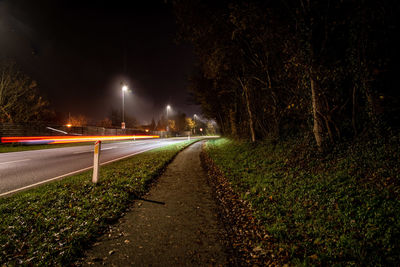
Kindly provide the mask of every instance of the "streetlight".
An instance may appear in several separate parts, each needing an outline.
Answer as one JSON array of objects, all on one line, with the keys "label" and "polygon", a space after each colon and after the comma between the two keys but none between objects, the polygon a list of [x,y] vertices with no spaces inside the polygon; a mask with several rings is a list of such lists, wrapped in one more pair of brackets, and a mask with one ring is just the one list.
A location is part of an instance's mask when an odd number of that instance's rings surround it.
[{"label": "streetlight", "polygon": [[194,127],[193,131],[194,129],[194,134],[196,134],[196,119],[197,115],[195,113],[193,117],[194,119],[194,125],[195,123]]},{"label": "streetlight", "polygon": [[167,105],[166,109],[167,115],[167,124],[166,129],[168,133],[169,130],[169,122],[168,118],[169,110],[171,109],[170,105]]},{"label": "streetlight", "polygon": [[128,89],[127,85],[123,85],[122,88],[122,117],[121,128],[124,129],[125,129],[124,114],[124,95],[125,91],[129,90]]}]

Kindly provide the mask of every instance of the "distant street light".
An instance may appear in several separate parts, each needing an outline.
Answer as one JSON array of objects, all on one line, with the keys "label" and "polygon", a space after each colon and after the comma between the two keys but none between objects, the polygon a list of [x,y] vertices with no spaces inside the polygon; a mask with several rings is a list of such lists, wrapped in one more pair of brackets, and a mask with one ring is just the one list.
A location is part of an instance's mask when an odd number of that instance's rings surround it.
[{"label": "distant street light", "polygon": [[121,128],[124,129],[125,129],[124,114],[124,95],[125,91],[129,90],[128,89],[127,85],[123,85],[122,88],[122,117]]},{"label": "distant street light", "polygon": [[193,117],[194,119],[194,128],[193,131],[194,129],[194,134],[196,134],[196,120],[197,116],[195,113]]},{"label": "distant street light", "polygon": [[169,110],[171,109],[170,105],[167,105],[166,109],[167,115],[167,124],[166,129],[168,133],[169,130],[169,119],[168,121]]}]

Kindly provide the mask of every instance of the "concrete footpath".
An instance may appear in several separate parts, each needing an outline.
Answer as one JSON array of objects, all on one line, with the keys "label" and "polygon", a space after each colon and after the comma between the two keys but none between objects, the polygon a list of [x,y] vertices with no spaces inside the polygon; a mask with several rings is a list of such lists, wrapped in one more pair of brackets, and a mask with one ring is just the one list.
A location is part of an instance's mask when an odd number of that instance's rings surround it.
[{"label": "concrete footpath", "polygon": [[109,232],[100,239],[86,255],[82,262],[83,265],[133,266],[197,266],[226,265],[228,261],[223,242],[224,230],[218,220],[217,211],[217,205],[212,196],[212,191],[206,180],[206,175],[201,166],[200,159],[201,146],[203,142],[197,142],[180,153],[177,156],[143,199],[135,202],[133,206],[117,224],[113,225]]}]

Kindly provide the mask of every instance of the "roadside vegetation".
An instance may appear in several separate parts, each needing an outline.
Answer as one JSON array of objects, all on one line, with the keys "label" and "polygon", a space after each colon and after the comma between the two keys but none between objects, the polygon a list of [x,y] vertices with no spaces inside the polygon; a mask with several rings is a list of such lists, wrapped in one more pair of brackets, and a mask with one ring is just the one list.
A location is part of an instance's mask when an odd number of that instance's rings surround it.
[{"label": "roadside vegetation", "polygon": [[343,147],[324,155],[315,153],[314,147],[303,138],[277,142],[269,141],[254,143],[221,139],[209,141],[205,147],[205,151],[228,179],[236,193],[251,206],[254,214],[277,243],[275,251],[267,251],[271,248],[265,242],[259,245],[269,253],[277,255],[283,251],[287,253],[290,263],[297,265],[320,265],[327,266],[336,265],[397,266],[400,261],[400,205],[399,196],[400,190],[399,135],[386,139],[372,139],[368,141],[361,141],[349,147]]},{"label": "roadside vegetation", "polygon": [[278,249],[288,252],[290,263],[309,265],[377,265],[398,266],[400,262],[399,139],[400,119],[399,114],[400,100],[397,87],[399,49],[396,40],[398,28],[397,15],[400,5],[394,0],[360,1],[256,1],[193,1],[173,0],[173,4],[179,30],[178,39],[193,46],[197,67],[189,79],[189,88],[195,101],[200,104],[204,116],[217,122],[223,136],[231,138],[208,142],[207,152],[231,182],[234,190],[251,205],[255,213],[279,244]]},{"label": "roadside vegetation", "polygon": [[400,5],[395,0],[382,0],[363,2],[357,0],[339,1],[260,1],[256,0],[240,1],[195,1],[173,0],[173,5],[179,31],[178,39],[193,46],[197,67],[190,77],[188,87],[196,103],[200,104],[204,117],[216,121],[223,135],[250,140],[254,142],[270,138],[281,138],[292,134],[309,133],[313,138],[319,152],[325,152],[345,140],[356,141],[364,131],[374,128],[385,132],[387,128],[398,129],[400,125],[400,102],[397,83],[399,74],[398,67],[399,52],[397,38],[398,24],[396,19],[400,10]]},{"label": "roadside vegetation", "polygon": [[100,172],[100,182],[96,185],[92,184],[91,179],[92,172],[89,171],[7,197],[0,199],[0,265],[64,265],[70,263],[102,233],[106,227],[122,216],[129,204],[147,191],[149,183],[162,172],[165,167],[179,151],[195,141],[195,140],[180,143],[153,150],[101,167]]}]

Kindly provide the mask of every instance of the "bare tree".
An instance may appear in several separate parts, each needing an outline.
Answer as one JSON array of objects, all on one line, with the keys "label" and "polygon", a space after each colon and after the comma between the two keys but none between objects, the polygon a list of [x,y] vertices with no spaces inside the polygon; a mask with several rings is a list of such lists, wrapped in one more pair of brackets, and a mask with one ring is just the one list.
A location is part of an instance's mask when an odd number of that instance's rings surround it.
[{"label": "bare tree", "polygon": [[38,95],[37,88],[37,83],[17,68],[15,63],[11,62],[0,62],[0,122],[25,122],[42,120],[51,115],[48,102]]}]

